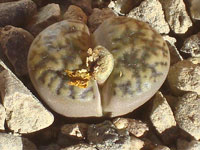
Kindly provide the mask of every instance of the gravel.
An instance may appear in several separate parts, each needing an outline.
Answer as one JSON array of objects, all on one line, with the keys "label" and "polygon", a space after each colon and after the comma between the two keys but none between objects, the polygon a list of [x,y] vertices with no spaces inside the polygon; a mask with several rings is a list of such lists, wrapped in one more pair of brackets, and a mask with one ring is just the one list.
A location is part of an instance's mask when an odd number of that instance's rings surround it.
[{"label": "gravel", "polygon": [[[43,0],[0,0],[0,149],[5,150],[104,150],[200,150],[200,118],[199,114],[200,110],[200,32],[199,26],[200,22],[199,0],[192,0],[188,1],[182,0],[106,0],[71,0],[66,3],[61,0],[49,0],[44,2]],[[147,23],[154,29],[160,33],[169,47],[171,60],[169,73],[167,78],[163,85],[155,95],[146,103],[127,115],[113,118],[70,118],[64,117],[56,113],[43,103],[42,99],[34,89],[27,73],[27,56],[30,45],[35,37],[43,30],[47,27],[62,20],[78,20],[83,22],[88,25],[90,32],[93,33],[102,22],[108,18],[120,15],[137,19]]]}]

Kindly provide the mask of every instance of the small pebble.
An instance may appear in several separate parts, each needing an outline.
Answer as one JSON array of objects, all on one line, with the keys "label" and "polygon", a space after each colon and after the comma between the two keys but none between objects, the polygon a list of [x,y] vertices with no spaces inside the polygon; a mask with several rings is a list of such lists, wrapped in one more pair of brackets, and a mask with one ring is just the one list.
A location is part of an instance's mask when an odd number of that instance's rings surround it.
[{"label": "small pebble", "polygon": [[102,123],[98,124],[90,125],[88,129],[88,140],[90,144],[94,144],[98,150],[126,150],[126,148],[130,148],[131,147],[130,136],[129,136],[127,131],[125,130],[119,130],[109,121],[105,121]]},{"label": "small pebble", "polygon": [[49,4],[45,6],[40,9],[39,10],[33,17],[30,21],[26,28],[35,36],[37,35],[43,30],[47,27],[54,23],[55,23],[61,20],[61,13],[60,8],[58,4],[50,3],[52,4]]},{"label": "small pebble", "polygon": [[168,81],[169,87],[170,85],[171,93],[172,91],[174,95],[182,95],[189,91],[193,91],[199,93],[200,95],[200,65],[198,64],[193,64],[191,61],[187,60],[182,60],[184,61],[180,61],[172,66],[170,68],[167,79]]},{"label": "small pebble", "polygon": [[[147,138],[143,138],[144,144],[143,149],[141,150],[154,150],[152,149],[157,148],[155,147],[161,144],[159,143],[160,144],[154,143],[154,141],[151,141],[153,140],[148,138],[147,140]],[[154,133],[153,132],[153,134],[154,134]]]},{"label": "small pebble", "polygon": [[169,144],[169,143],[173,142],[174,139],[175,141],[177,134],[176,127],[176,123],[175,119],[173,115],[173,113],[169,105],[166,100],[166,99],[162,94],[161,92],[157,92],[155,95],[155,97],[153,99],[153,106],[150,115],[150,119],[152,123],[159,135],[165,143]]},{"label": "small pebble", "polygon": [[113,11],[108,8],[103,8],[102,10],[97,8],[94,8],[91,15],[89,16],[88,21],[88,25],[91,32],[94,32],[101,23],[105,20],[111,17],[117,16],[113,13]]},{"label": "small pebble", "polygon": [[0,3],[0,27],[3,27],[7,25],[19,26],[23,26],[28,20],[29,19],[33,16],[37,9],[37,7],[35,3],[31,0],[22,0],[14,2]]},{"label": "small pebble", "polygon": [[85,12],[86,12],[87,15],[91,14],[92,10],[92,1],[94,0],[70,0],[70,2],[74,5],[75,5],[79,7]]},{"label": "small pebble", "polygon": [[179,50],[182,52],[190,54],[192,57],[200,57],[200,32],[191,36],[186,39],[185,40],[181,49]]},{"label": "small pebble", "polygon": [[163,13],[162,7],[159,1],[160,0],[148,0],[144,1],[137,7],[133,9],[129,12],[127,16],[133,18],[134,18],[147,23],[158,32],[162,34],[166,34],[170,31],[168,23],[165,20],[164,11]]},{"label": "small pebble", "polygon": [[67,11],[64,13],[63,18],[64,20],[68,20],[73,19],[71,20],[75,19],[73,20],[78,20],[86,24],[87,24],[87,16],[84,12],[80,7],[74,5],[70,5]]},{"label": "small pebble", "polygon": [[174,112],[177,123],[181,129],[188,133],[192,136],[195,138],[193,139],[199,140],[200,138],[200,101],[200,97],[197,93],[193,92],[190,92],[180,97]]},{"label": "small pebble", "polygon": [[6,113],[6,122],[8,126],[8,128],[14,132],[21,133],[29,133],[34,132],[40,130],[49,126],[53,123],[54,119],[53,115],[47,110],[46,109],[36,97],[31,93],[15,75],[5,66],[1,60],[0,61],[0,92],[2,99],[3,106],[5,107]]},{"label": "small pebble", "polygon": [[148,124],[146,124],[139,120],[124,118],[117,118],[113,120],[113,124],[115,125],[117,129],[125,129],[131,133],[133,135],[137,137],[140,137],[144,135],[149,129],[147,125]]},{"label": "small pebble", "polygon": [[131,142],[130,149],[124,149],[127,150],[141,150],[142,149],[144,145],[144,141],[140,140],[140,139],[133,136],[131,136],[131,140],[130,138]]},{"label": "small pebble", "polygon": [[148,149],[152,149],[156,147],[157,145],[161,145],[164,143],[160,140],[162,140],[159,136],[157,132],[155,132],[155,129],[153,132],[152,127],[151,125],[151,129],[143,139],[145,143],[145,147],[149,147],[144,150]]},{"label": "small pebble", "polygon": [[29,32],[23,29],[8,25],[3,28],[0,29],[0,44],[2,48],[2,50],[7,57],[10,62],[14,67],[15,69],[15,73],[19,76],[27,75],[28,73],[27,64],[27,60],[29,48],[34,38]]},{"label": "small pebble", "polygon": [[82,143],[83,144],[79,144],[68,147],[60,149],[61,150],[98,150],[92,146],[88,144]]},{"label": "small pebble", "polygon": [[111,2],[108,0],[92,0],[92,8],[100,8],[100,9],[108,7],[108,4]]},{"label": "small pebble", "polygon": [[191,26],[192,26],[192,22],[190,18],[187,13],[185,4],[183,0],[159,0],[162,5],[162,7],[164,11],[166,20],[168,23],[173,32],[175,32],[177,34],[182,34],[186,33]]},{"label": "small pebble", "polygon": [[62,134],[74,137],[75,138],[81,139],[85,139],[87,135],[87,133],[88,125],[84,123],[78,123],[74,124],[67,124],[63,126],[62,125],[61,132]]},{"label": "small pebble", "polygon": [[36,144],[34,144],[26,138],[20,137],[21,136],[16,136],[9,134],[4,133],[0,133],[0,150],[37,150],[37,147],[34,145]]}]

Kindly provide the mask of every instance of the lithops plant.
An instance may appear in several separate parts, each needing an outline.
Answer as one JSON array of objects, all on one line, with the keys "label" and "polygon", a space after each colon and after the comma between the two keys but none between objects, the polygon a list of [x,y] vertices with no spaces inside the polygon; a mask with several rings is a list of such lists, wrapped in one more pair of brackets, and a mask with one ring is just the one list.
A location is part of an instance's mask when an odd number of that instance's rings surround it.
[{"label": "lithops plant", "polygon": [[169,53],[167,45],[161,36],[145,23],[131,18],[121,17],[115,17],[105,20],[97,29],[92,36],[86,25],[77,21],[61,21],[50,26],[43,31],[36,37],[31,46],[28,57],[28,67],[31,80],[35,88],[42,98],[52,109],[58,113],[68,117],[88,117],[92,116],[99,117],[106,115],[112,117],[123,115],[132,111],[140,106],[150,99],[161,86],[167,75],[169,67],[170,61]]}]

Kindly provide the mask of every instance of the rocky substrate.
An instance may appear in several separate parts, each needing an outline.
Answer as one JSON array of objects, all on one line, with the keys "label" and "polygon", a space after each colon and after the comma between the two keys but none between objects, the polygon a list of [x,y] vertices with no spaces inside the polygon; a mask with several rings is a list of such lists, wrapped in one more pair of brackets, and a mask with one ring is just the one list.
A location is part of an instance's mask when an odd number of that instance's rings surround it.
[{"label": "rocky substrate", "polygon": [[[0,108],[0,150],[200,150],[200,60],[200,4],[199,0],[133,0],[46,0],[0,0]],[[28,76],[27,63],[27,57],[30,45],[36,36],[47,27],[62,20],[78,20],[88,25],[90,32],[94,32],[97,28],[104,20],[114,16],[125,16],[143,21],[147,23],[163,36],[169,47],[171,59],[169,72],[166,80],[160,90],[146,103],[132,112],[124,116],[112,118],[70,118],[64,117],[56,113],[45,104],[34,89]]]}]

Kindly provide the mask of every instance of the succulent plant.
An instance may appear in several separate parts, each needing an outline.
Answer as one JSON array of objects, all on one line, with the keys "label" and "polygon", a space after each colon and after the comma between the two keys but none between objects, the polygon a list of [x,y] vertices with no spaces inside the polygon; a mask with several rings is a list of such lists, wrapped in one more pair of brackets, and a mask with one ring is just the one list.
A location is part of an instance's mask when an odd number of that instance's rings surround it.
[{"label": "succulent plant", "polygon": [[44,101],[56,112],[68,117],[88,117],[92,116],[99,117],[106,115],[112,117],[123,115],[132,111],[140,106],[150,99],[161,86],[166,78],[169,68],[170,60],[169,51],[166,43],[161,36],[146,23],[131,18],[123,17],[114,17],[106,20],[99,26],[95,32],[91,35],[86,25],[78,21],[73,20],[69,21],[61,21],[50,26],[41,32],[34,40],[30,48],[28,59],[28,67],[31,80],[35,88]]}]

